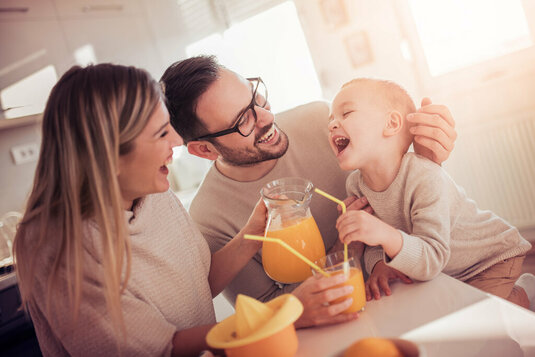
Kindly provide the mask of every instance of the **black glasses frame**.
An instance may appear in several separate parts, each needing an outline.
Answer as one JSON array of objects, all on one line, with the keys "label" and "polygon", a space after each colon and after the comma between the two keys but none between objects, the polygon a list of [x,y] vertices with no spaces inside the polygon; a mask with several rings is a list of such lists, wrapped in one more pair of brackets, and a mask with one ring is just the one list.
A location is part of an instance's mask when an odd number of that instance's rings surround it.
[{"label": "black glasses frame", "polygon": [[[191,140],[196,141],[205,139],[218,137],[230,134],[237,132],[243,137],[247,137],[253,132],[256,125],[257,119],[257,114],[254,107],[256,106],[264,108],[267,103],[267,89],[264,83],[260,77],[256,77],[252,78],[245,78],[251,82],[256,82],[255,88],[253,92],[252,99],[248,106],[242,110],[239,115],[238,119],[232,127],[215,133],[207,134]],[[246,134],[242,133],[239,129],[239,125],[240,125],[244,115],[250,109],[252,110],[255,122],[250,132]],[[265,102],[263,105],[259,105],[256,101],[256,93],[261,82],[265,89]]]}]

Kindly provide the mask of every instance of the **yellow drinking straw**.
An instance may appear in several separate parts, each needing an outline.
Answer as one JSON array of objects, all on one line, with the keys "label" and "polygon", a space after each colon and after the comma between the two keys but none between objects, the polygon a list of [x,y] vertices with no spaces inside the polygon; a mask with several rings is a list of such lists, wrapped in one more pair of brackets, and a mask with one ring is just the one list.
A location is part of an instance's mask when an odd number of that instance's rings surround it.
[{"label": "yellow drinking straw", "polygon": [[[346,207],[344,202],[321,190],[317,188],[315,188],[315,192],[339,204],[342,208],[343,215],[346,211]],[[348,252],[348,248],[347,244],[344,243],[344,268],[347,268]]]},{"label": "yellow drinking straw", "polygon": [[324,271],[318,266],[300,253],[281,239],[275,238],[265,237],[254,235],[245,234],[244,237],[246,239],[269,242],[276,243],[281,245],[302,260],[311,267],[326,277],[329,277],[330,275]]}]

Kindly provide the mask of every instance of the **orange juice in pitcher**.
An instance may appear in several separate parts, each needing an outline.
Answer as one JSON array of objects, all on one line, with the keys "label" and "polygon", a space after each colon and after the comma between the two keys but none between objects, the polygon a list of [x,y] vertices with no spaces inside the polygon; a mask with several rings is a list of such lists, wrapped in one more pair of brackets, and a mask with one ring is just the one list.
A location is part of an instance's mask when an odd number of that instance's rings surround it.
[{"label": "orange juice in pitcher", "polygon": [[[270,182],[262,189],[261,193],[269,212],[268,226],[266,236],[273,238],[279,238],[310,260],[315,261],[325,256],[325,247],[318,227],[310,211],[309,205],[311,199],[313,186],[310,181],[299,178],[285,178]],[[265,271],[272,279],[282,283],[295,283],[300,282],[312,275],[309,266],[283,247],[275,243],[264,241],[262,249],[262,261]]]}]

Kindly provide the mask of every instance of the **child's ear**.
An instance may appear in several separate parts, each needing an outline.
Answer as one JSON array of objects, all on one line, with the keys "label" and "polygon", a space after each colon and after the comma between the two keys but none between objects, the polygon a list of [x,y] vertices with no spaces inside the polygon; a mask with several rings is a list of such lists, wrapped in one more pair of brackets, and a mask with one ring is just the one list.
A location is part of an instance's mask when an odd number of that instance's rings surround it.
[{"label": "child's ear", "polygon": [[391,111],[389,114],[385,124],[385,126],[383,130],[383,135],[387,137],[393,136],[400,132],[403,126],[403,116],[400,112],[396,111]]},{"label": "child's ear", "polygon": [[192,141],[187,144],[188,152],[193,155],[203,158],[211,160],[215,160],[219,157],[219,153],[214,146],[210,142],[206,141]]}]

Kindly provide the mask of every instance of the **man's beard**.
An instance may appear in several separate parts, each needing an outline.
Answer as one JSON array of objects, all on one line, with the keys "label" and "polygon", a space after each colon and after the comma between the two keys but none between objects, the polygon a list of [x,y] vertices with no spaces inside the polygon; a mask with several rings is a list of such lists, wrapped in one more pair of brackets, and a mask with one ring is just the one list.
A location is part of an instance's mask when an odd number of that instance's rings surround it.
[{"label": "man's beard", "polygon": [[273,151],[263,150],[256,145],[258,145],[257,140],[264,134],[260,133],[255,140],[255,144],[254,148],[239,149],[235,149],[222,145],[214,140],[212,143],[221,155],[221,159],[226,163],[233,166],[252,166],[261,162],[281,158],[286,152],[289,145],[288,136],[277,127],[277,131],[279,132],[279,137],[276,143],[270,146],[271,150],[275,147],[278,149]]}]

